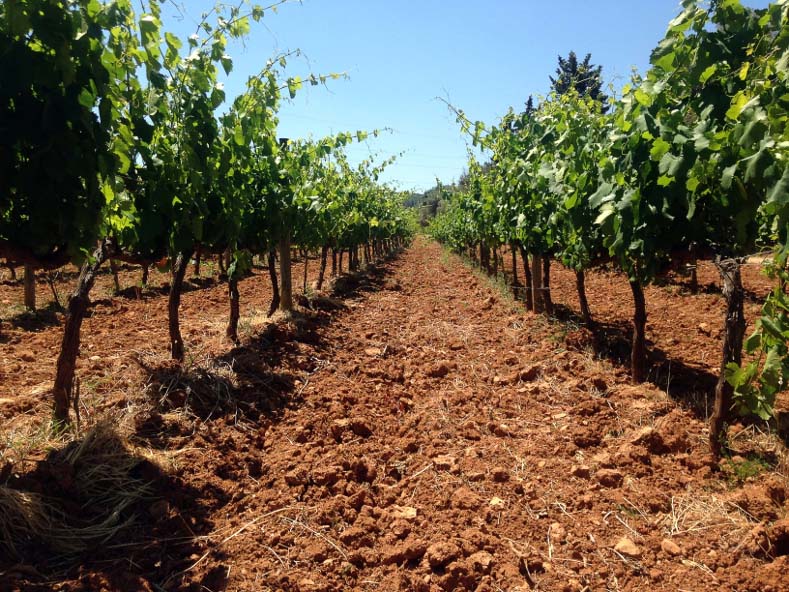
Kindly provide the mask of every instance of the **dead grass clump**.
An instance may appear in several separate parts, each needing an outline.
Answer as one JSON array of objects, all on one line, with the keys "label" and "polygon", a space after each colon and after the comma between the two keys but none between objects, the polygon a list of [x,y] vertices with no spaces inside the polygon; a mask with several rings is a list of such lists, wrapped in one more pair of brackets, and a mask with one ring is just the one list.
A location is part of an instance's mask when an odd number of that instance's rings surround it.
[{"label": "dead grass clump", "polygon": [[709,495],[694,492],[671,498],[671,512],[664,517],[662,525],[665,529],[667,535],[672,537],[687,535],[691,536],[703,531],[716,533],[723,540],[734,542],[740,540],[753,528],[754,520],[745,512],[741,508],[714,495]]},{"label": "dead grass clump", "polygon": [[50,454],[47,459],[41,461],[32,473],[23,476],[22,483],[34,483],[36,489],[48,493],[42,494],[6,486],[0,486],[0,546],[8,555],[21,559],[29,559],[27,555],[47,549],[56,553],[55,561],[68,559],[105,543],[134,521],[132,506],[152,495],[152,485],[135,474],[141,464],[148,461],[131,453],[124,440],[110,423],[100,423],[95,426],[80,440]]},{"label": "dead grass clump", "polygon": [[164,365],[157,368],[143,367],[150,374],[146,388],[147,393],[155,398],[156,407],[161,410],[179,410],[187,414],[207,418],[219,411],[223,412],[228,411],[232,413],[236,411],[235,392],[238,388],[236,374],[231,364],[209,357],[184,367]]}]

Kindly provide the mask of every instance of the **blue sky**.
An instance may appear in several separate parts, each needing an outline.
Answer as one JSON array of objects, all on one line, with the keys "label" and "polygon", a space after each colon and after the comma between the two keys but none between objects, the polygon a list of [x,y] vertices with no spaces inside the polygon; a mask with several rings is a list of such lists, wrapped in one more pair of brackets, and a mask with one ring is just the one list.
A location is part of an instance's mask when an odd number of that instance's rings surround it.
[{"label": "blue sky", "polygon": [[[459,177],[467,159],[467,142],[445,104],[436,98],[443,97],[475,119],[493,123],[511,107],[521,108],[529,94],[546,94],[560,54],[565,57],[572,49],[581,57],[591,52],[593,63],[603,66],[604,80],[618,89],[628,80],[633,67],[645,72],[652,48],[660,41],[669,21],[679,12],[678,0],[307,0],[281,6],[276,13],[267,13],[243,46],[230,46],[236,69],[225,83],[229,98],[243,91],[247,76],[260,70],[270,55],[299,48],[305,55],[290,62],[290,75],[348,73],[349,79],[329,82],[328,87],[305,88],[292,102],[284,104],[279,117],[282,137],[322,136],[334,132],[390,128],[394,131],[348,149],[350,156],[360,159],[373,154],[383,157],[405,153],[382,177],[403,189],[424,190],[434,185],[436,177],[447,183]],[[212,1],[190,0],[179,4],[195,19]],[[187,32],[188,17],[185,21],[166,20],[165,27],[176,32]],[[750,0],[747,5],[766,5],[766,0]]]}]

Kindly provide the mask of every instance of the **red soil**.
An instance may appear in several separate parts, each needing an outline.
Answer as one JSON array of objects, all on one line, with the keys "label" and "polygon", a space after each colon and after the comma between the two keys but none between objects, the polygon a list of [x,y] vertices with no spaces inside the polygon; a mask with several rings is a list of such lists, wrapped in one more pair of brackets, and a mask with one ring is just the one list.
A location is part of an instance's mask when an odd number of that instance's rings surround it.
[{"label": "red soil", "polygon": [[[141,474],[155,484],[158,497],[136,505],[136,522],[107,545],[84,556],[64,573],[35,551],[23,566],[0,559],[0,589],[17,590],[532,590],[788,590],[784,575],[789,565],[789,495],[783,449],[751,428],[736,427],[734,466],[746,466],[746,455],[756,452],[765,463],[759,476],[713,471],[707,456],[705,422],[694,406],[675,401],[656,385],[631,386],[622,366],[590,353],[584,331],[523,312],[455,257],[422,239],[401,256],[363,278],[346,279],[337,287],[342,300],[320,299],[304,318],[257,331],[248,307],[267,308],[269,297],[265,270],[241,283],[243,344],[233,349],[224,337],[227,301],[221,284],[189,292],[184,298],[183,321],[188,353],[199,359],[181,371],[166,362],[166,301],[153,293],[143,300],[112,298],[95,306],[86,324],[79,372],[86,417],[130,417],[132,453],[146,448],[170,463],[141,463]],[[722,304],[714,292],[691,296],[672,285],[647,290],[656,382],[671,369],[670,395],[687,396],[706,387],[717,364]],[[58,316],[50,326],[3,328],[0,413],[7,431],[49,413],[44,393],[51,380],[60,332]],[[594,315],[608,322],[604,353],[615,359],[631,309],[627,283],[609,273],[592,274],[587,284]],[[558,269],[553,273],[554,300],[576,309],[572,276]],[[33,462],[12,468],[11,486],[30,485]],[[762,280],[748,272],[745,283],[756,292],[766,289]],[[1,288],[0,301],[19,298],[19,286]],[[63,479],[50,473],[51,494],[59,496]],[[95,298],[104,298],[110,280],[103,277]]]}]

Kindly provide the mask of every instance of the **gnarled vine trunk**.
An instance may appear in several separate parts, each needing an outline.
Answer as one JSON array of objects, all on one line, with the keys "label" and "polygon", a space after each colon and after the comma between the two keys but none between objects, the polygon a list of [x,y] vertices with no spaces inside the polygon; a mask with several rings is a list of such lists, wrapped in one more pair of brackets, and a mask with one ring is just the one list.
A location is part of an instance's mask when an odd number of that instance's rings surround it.
[{"label": "gnarled vine trunk", "polygon": [[176,256],[171,265],[171,282],[168,303],[168,319],[171,353],[171,358],[179,362],[183,361],[185,352],[184,345],[180,329],[180,317],[179,317],[181,297],[184,279],[191,254],[191,252],[180,252]]},{"label": "gnarled vine trunk", "polygon": [[109,262],[110,263],[110,267],[113,278],[114,286],[114,290],[116,294],[120,293],[121,289],[118,272],[118,268],[117,261],[111,258]]},{"label": "gnarled vine trunk", "polygon": [[579,299],[579,302],[582,318],[587,327],[591,329],[593,326],[593,321],[590,310],[585,288],[585,273],[583,269],[575,271],[576,281],[576,286]]},{"label": "gnarled vine trunk", "polygon": [[319,291],[322,289],[327,265],[327,259],[329,247],[326,245],[324,245],[321,250],[321,257],[319,273],[316,286],[317,290]]},{"label": "gnarled vine trunk", "polygon": [[280,293],[278,279],[276,269],[276,257],[275,250],[271,249],[268,253],[268,267],[272,290],[272,301],[268,313],[269,318],[278,308],[280,303]]},{"label": "gnarled vine trunk", "polygon": [[510,245],[513,276],[512,286],[513,288],[513,293],[517,298],[517,291],[519,286],[517,268],[517,255],[516,250],[514,244]]},{"label": "gnarled vine trunk", "polygon": [[24,266],[24,305],[27,310],[34,311],[36,310],[36,282],[35,269],[32,264],[26,263]]},{"label": "gnarled vine trunk", "polygon": [[645,329],[647,317],[644,293],[640,282],[631,280],[630,285],[634,300],[633,333],[631,347],[631,372],[632,380],[636,383],[642,383],[646,378],[646,360]]},{"label": "gnarled vine trunk", "polygon": [[542,259],[543,270],[542,279],[542,290],[544,309],[545,313],[551,317],[554,313],[554,309],[551,295],[550,284],[550,272],[551,256],[546,254]]},{"label": "gnarled vine trunk", "polygon": [[527,310],[534,311],[534,304],[532,288],[532,284],[533,280],[529,264],[529,259],[528,254],[525,248],[522,244],[518,244],[518,245],[523,263],[524,273],[524,298]]},{"label": "gnarled vine trunk", "polygon": [[538,254],[533,254],[531,267],[532,273],[532,283],[531,281],[533,308],[534,312],[540,313],[544,311],[544,300],[541,293],[543,284],[542,275],[542,257]]},{"label": "gnarled vine trunk", "polygon": [[84,263],[81,269],[77,285],[68,302],[62,341],[56,368],[56,375],[53,388],[54,406],[53,413],[54,421],[62,425],[69,423],[69,412],[74,381],[76,362],[79,354],[81,326],[86,312],[90,303],[89,295],[95,281],[96,274],[108,255],[110,247],[109,241],[103,241],[94,252],[92,258]]},{"label": "gnarled vine trunk", "polygon": [[228,324],[226,332],[227,337],[235,343],[238,343],[238,324],[240,316],[240,299],[238,287],[238,280],[234,277],[228,277],[228,291],[230,306],[230,311]]},{"label": "gnarled vine trunk", "polygon": [[199,278],[201,269],[201,259],[202,251],[201,246],[198,245],[197,250],[196,248],[195,256],[193,272],[194,277]]},{"label": "gnarled vine trunk", "polygon": [[293,308],[292,289],[291,259],[290,236],[289,232],[285,231],[280,239],[279,247],[280,263],[280,300],[279,309],[285,312],[292,312]]},{"label": "gnarled vine trunk", "polygon": [[716,462],[720,460],[725,445],[726,425],[729,420],[733,401],[733,387],[725,378],[726,367],[730,362],[740,365],[741,361],[744,335],[746,325],[744,313],[744,292],[742,284],[739,261],[732,259],[715,262],[722,280],[723,292],[727,306],[724,328],[724,336],[720,371],[715,391],[715,399],[713,411],[710,421],[710,432],[709,439],[711,451]]},{"label": "gnarled vine trunk", "polygon": [[306,294],[307,292],[308,268],[308,262],[309,258],[307,249],[305,250],[303,260],[304,258],[303,279],[303,293]]}]

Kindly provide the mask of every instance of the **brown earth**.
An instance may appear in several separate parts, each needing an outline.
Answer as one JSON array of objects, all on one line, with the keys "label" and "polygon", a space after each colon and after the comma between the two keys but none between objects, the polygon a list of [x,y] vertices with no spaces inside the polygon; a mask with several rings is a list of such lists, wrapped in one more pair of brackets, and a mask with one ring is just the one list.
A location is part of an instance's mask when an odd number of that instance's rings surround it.
[{"label": "brown earth", "polygon": [[[617,359],[631,308],[627,283],[613,273],[590,274],[588,287],[593,313],[606,322],[601,358],[595,354],[588,335],[571,323],[575,300],[571,274],[556,268],[553,275],[554,297],[569,322],[557,323],[522,311],[478,273],[421,238],[409,251],[365,276],[341,279],[334,296],[315,299],[302,317],[268,326],[263,316],[270,296],[265,269],[241,283],[243,345],[233,348],[223,336],[227,305],[223,286],[210,284],[184,295],[183,324],[190,359],[182,370],[166,361],[166,298],[152,290],[141,299],[109,297],[109,278],[102,277],[92,315],[87,321],[79,372],[85,425],[109,415],[127,440],[129,454],[140,457],[136,476],[152,483],[156,493],[128,510],[135,522],[110,541],[66,566],[44,548],[32,546],[22,562],[0,559],[0,590],[531,590],[788,590],[784,577],[789,563],[789,489],[785,448],[757,425],[735,426],[733,444],[737,454],[717,473],[709,464],[700,394],[714,375],[723,307],[714,291],[690,297],[675,283],[647,290],[655,384],[632,386]],[[48,323],[23,317],[2,326],[0,413],[8,442],[48,417],[47,391],[59,340],[59,315]],[[24,454],[15,443],[0,458],[8,485],[68,500],[69,480],[43,451]],[[745,284],[758,296],[768,284],[748,271]],[[0,303],[20,298],[18,285],[0,288]]]}]

